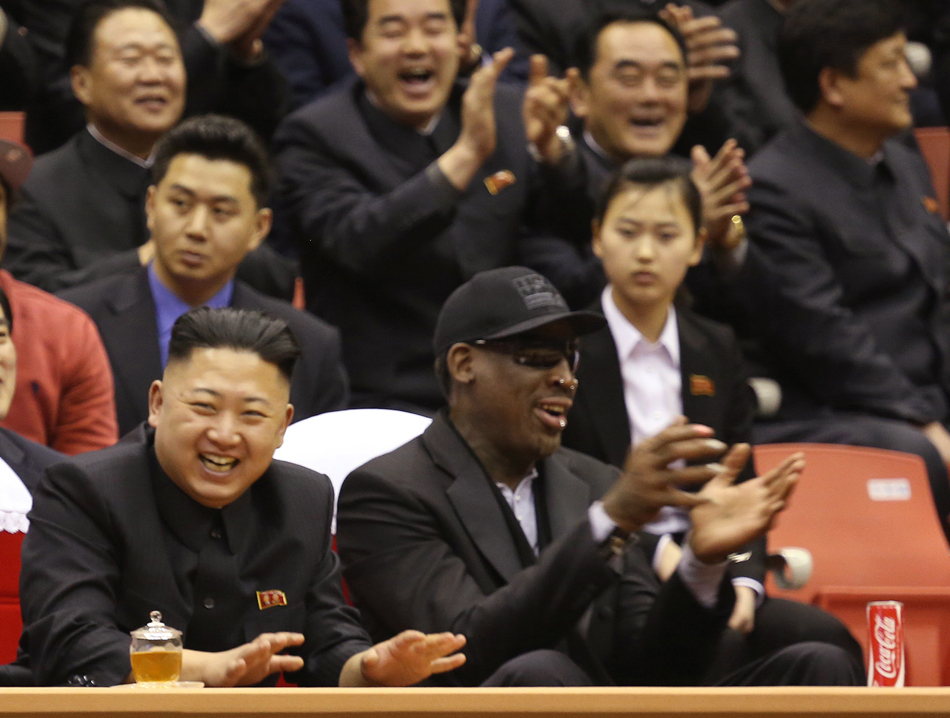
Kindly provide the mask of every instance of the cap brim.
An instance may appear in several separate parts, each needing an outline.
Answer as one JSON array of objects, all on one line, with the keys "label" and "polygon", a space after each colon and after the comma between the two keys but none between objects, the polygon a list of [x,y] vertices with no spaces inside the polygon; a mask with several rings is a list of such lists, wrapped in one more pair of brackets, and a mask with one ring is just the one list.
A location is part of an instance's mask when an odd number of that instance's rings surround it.
[{"label": "cap brim", "polygon": [[567,321],[571,326],[576,336],[580,336],[594,332],[606,326],[606,319],[599,313],[585,310],[583,311],[568,312],[557,314],[550,314],[533,318],[512,326],[483,338],[488,339],[498,339],[505,338],[519,334],[559,321]]}]

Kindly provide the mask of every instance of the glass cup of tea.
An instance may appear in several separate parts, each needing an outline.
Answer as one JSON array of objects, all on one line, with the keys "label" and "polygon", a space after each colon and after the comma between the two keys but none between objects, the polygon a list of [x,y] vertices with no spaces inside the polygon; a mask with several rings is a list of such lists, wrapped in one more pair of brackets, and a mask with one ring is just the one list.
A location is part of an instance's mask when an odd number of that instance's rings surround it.
[{"label": "glass cup of tea", "polygon": [[153,611],[150,615],[151,621],[145,626],[131,632],[130,656],[133,675],[137,683],[155,685],[172,684],[178,681],[181,672],[182,658],[182,632],[161,623],[161,612]]}]

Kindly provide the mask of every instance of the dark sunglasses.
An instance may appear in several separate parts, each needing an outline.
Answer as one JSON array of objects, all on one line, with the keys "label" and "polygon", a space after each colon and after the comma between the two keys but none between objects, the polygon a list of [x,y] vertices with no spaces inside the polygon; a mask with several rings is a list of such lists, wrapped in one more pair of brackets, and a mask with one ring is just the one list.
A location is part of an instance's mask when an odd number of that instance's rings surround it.
[{"label": "dark sunglasses", "polygon": [[579,362],[579,342],[577,338],[565,340],[534,340],[530,341],[520,340],[475,340],[472,344],[486,350],[509,355],[517,365],[540,369],[551,369],[559,365],[562,360],[566,360],[572,373],[576,373]]}]

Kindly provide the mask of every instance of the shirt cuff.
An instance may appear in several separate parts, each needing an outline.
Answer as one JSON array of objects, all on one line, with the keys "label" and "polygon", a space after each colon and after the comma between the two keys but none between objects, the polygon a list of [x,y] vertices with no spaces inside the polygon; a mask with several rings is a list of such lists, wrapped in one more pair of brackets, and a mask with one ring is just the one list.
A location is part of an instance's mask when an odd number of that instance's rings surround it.
[{"label": "shirt cuff", "polygon": [[602,501],[596,501],[589,507],[588,516],[594,541],[599,544],[604,542],[617,527],[617,524],[612,520],[604,509]]},{"label": "shirt cuff", "polygon": [[732,579],[732,583],[734,587],[745,586],[754,590],[756,594],[755,607],[759,608],[762,604],[766,595],[764,587],[760,581],[747,577],[737,577]]},{"label": "shirt cuff", "polygon": [[720,584],[728,566],[727,560],[716,564],[705,564],[694,555],[688,542],[684,542],[682,558],[677,568],[681,578],[700,604],[706,608],[712,608],[717,604]]},{"label": "shirt cuff", "polygon": [[214,48],[218,48],[221,46],[211,33],[199,22],[195,20],[194,26],[207,43]]}]

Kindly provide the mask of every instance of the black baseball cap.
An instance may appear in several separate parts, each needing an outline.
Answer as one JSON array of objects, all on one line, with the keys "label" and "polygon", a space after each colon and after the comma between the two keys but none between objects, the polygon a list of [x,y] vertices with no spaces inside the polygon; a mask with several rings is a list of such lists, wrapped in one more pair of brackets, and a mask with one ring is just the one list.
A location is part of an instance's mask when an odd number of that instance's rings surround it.
[{"label": "black baseball cap", "polygon": [[0,139],[0,175],[8,186],[14,190],[18,190],[30,173],[33,163],[33,157],[31,151],[24,145],[10,140]]},{"label": "black baseball cap", "polygon": [[437,320],[433,344],[436,355],[441,357],[453,344],[484,339],[499,339],[516,335],[561,320],[568,320],[577,335],[589,334],[605,326],[606,320],[599,313],[587,311],[571,311],[562,296],[550,281],[543,276],[525,267],[514,266],[485,271],[477,274],[454,291],[445,302]]}]

